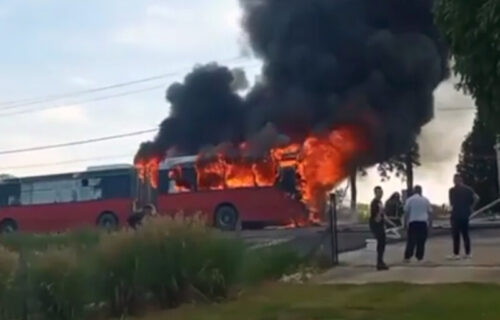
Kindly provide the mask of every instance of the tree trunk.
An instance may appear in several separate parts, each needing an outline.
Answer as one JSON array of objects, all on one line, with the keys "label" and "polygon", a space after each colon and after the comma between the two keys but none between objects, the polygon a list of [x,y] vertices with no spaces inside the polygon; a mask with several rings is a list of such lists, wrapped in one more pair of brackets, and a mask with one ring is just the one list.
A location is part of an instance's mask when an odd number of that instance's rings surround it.
[{"label": "tree trunk", "polygon": [[350,177],[351,195],[351,202],[350,206],[351,212],[355,212],[357,208],[357,169],[354,169],[351,173]]},{"label": "tree trunk", "polygon": [[405,168],[406,166],[406,172],[407,190],[407,195],[409,196],[411,195],[413,191],[414,183],[413,166],[412,155],[411,151],[407,153],[405,161],[406,163]]}]

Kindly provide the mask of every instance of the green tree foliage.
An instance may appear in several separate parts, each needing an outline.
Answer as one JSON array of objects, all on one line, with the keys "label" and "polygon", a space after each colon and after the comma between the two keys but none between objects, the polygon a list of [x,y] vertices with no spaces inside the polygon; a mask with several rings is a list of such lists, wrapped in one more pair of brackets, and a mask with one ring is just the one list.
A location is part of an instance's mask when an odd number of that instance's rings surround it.
[{"label": "green tree foliage", "polygon": [[447,41],[454,59],[454,70],[460,77],[459,87],[471,94],[476,100],[480,117],[493,129],[498,133],[500,129],[498,122],[500,118],[500,0],[436,0],[436,19]]},{"label": "green tree foliage", "polygon": [[377,170],[383,181],[389,180],[392,175],[393,175],[406,181],[407,183],[407,190],[413,190],[413,168],[421,165],[419,160],[420,156],[418,143],[415,142],[407,153],[394,157],[382,163],[377,166]]},{"label": "green tree foliage", "polygon": [[496,153],[494,149],[496,139],[493,130],[477,117],[472,131],[463,143],[459,163],[457,167],[458,172],[463,176],[465,183],[474,189],[481,199],[480,205],[487,205],[499,197],[498,183],[498,178],[496,158]]}]

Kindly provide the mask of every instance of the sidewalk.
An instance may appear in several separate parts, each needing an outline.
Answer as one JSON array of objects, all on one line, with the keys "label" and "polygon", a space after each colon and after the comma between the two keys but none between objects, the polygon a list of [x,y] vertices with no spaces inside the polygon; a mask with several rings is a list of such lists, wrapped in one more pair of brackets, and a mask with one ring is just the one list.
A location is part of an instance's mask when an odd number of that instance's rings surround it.
[{"label": "sidewalk", "polygon": [[478,283],[500,283],[500,230],[477,231],[472,235],[473,251],[473,256],[472,260],[448,261],[445,257],[451,253],[451,239],[447,237],[439,237],[430,239],[427,245],[426,261],[422,263],[413,262],[409,265],[402,262],[405,243],[400,243],[389,245],[386,251],[386,261],[391,267],[390,271],[380,272],[375,270],[374,265],[376,253],[365,249],[346,253],[340,255],[341,266],[333,269],[316,278],[314,282],[329,284],[355,284],[401,282],[420,284],[473,282]]}]

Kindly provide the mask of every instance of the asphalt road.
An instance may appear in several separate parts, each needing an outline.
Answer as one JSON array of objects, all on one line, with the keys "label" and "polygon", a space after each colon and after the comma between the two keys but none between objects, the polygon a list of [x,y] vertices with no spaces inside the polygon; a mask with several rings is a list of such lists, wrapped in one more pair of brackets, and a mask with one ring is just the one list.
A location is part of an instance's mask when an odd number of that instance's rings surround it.
[{"label": "asphalt road", "polygon": [[[328,255],[332,252],[330,248],[331,242],[327,227],[310,227],[308,228],[286,229],[271,229],[242,231],[240,235],[246,242],[255,247],[263,247],[284,244],[304,255],[309,255],[315,252],[319,252]],[[338,243],[339,253],[360,249],[366,246],[366,240],[373,237],[367,224],[357,224],[353,225],[340,225],[338,232]],[[500,232],[500,222],[479,222],[471,223],[472,234],[480,234],[487,232]],[[448,235],[450,232],[449,227],[444,220],[442,223],[436,223],[437,227],[432,229],[430,233],[430,237],[437,236]],[[388,238],[388,242],[404,241],[406,236],[403,231],[399,239]]]}]

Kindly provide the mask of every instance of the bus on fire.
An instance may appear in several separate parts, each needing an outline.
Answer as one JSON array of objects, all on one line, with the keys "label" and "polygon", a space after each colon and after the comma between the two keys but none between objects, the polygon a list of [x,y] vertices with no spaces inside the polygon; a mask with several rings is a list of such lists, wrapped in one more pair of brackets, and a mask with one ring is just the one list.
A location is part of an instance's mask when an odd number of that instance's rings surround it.
[{"label": "bus on fire", "polygon": [[300,200],[300,195],[297,191],[295,171],[291,168],[279,168],[279,178],[273,185],[263,186],[258,185],[235,187],[206,188],[198,175],[196,157],[168,158],[159,164],[156,169],[145,174],[133,166],[114,166],[94,167],[82,172],[22,178],[8,177],[0,181],[0,233],[15,232],[57,232],[93,226],[108,228],[125,227],[130,216],[135,212],[146,206],[153,206],[159,214],[183,214],[187,216],[197,213],[204,214],[209,224],[223,230],[235,230],[239,222],[250,225],[288,224],[293,221],[303,221],[307,216],[306,208]]}]

